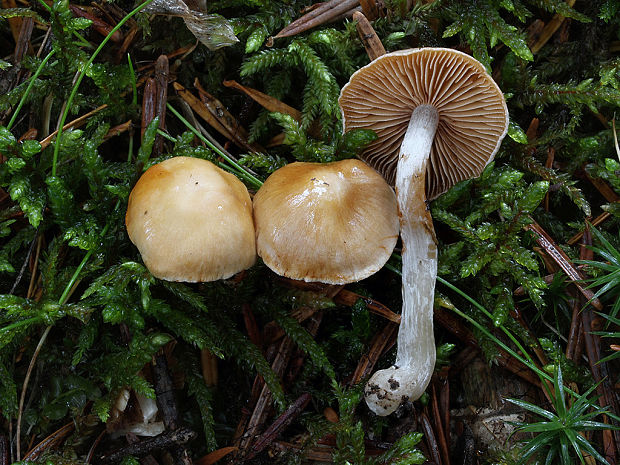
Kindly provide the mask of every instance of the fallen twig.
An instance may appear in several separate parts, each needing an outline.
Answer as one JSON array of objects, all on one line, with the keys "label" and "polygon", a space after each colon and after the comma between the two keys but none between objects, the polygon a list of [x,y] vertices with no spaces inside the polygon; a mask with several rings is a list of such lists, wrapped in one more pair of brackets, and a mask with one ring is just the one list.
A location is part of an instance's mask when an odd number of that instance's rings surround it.
[{"label": "fallen twig", "polygon": [[246,303],[242,305],[242,313],[244,322],[248,336],[251,342],[259,348],[263,346],[262,338],[261,336],[259,327],[251,307],[249,304]]},{"label": "fallen twig", "polygon": [[130,46],[132,45],[141,29],[137,26],[133,26],[125,36],[121,45],[116,52],[116,56],[115,61],[118,65],[127,55],[127,52]]},{"label": "fallen twig", "polygon": [[274,38],[279,38],[292,36],[300,33],[325,23],[352,9],[359,5],[359,0],[331,0],[322,4],[305,15],[291,23],[274,36]]},{"label": "fallen twig", "polygon": [[439,408],[441,419],[443,422],[443,428],[447,444],[451,445],[451,426],[450,397],[450,384],[449,375],[450,367],[444,367],[440,372],[437,380],[440,384],[439,404]]},{"label": "fallen twig", "polygon": [[[166,54],[166,57],[170,60],[173,58],[191,53],[197,46],[198,42],[182,47],[170,53]],[[152,61],[148,63],[137,68],[137,72],[141,74],[146,72],[152,68],[154,68],[156,63]]]},{"label": "fallen twig", "polygon": [[380,16],[380,13],[377,0],[358,0],[362,8],[363,13],[367,19],[372,21]]},{"label": "fallen twig", "polygon": [[155,450],[163,449],[167,449],[173,446],[185,444],[196,436],[196,433],[188,428],[181,428],[171,431],[167,431],[157,436],[147,438],[139,442],[125,446],[110,453],[99,457],[96,463],[104,464],[108,464],[121,462],[126,456],[143,457]]},{"label": "fallen twig", "polygon": [[574,266],[569,258],[555,243],[542,227],[532,219],[532,223],[526,226],[525,229],[531,231],[535,236],[538,243],[566,274],[571,281],[591,304],[598,310],[602,310],[602,305],[599,299],[594,297],[594,293],[590,289],[586,288],[582,285],[584,278],[577,268]]},{"label": "fallen twig", "polygon": [[436,465],[442,465],[441,457],[439,451],[439,446],[437,442],[435,433],[430,422],[426,413],[422,412],[419,416],[420,423],[422,428],[430,457]]},{"label": "fallen twig", "polygon": [[585,174],[587,178],[605,199],[609,202],[620,202],[620,197],[607,182],[606,183],[603,179],[590,176],[586,170]]},{"label": "fallen twig", "polygon": [[[307,355],[301,348],[297,348],[295,353],[291,359],[288,370],[283,381],[284,385],[288,386],[292,385],[299,375],[303,367],[304,362]],[[306,325],[306,331],[314,338],[318,332],[323,316],[323,311],[314,311]]]},{"label": "fallen twig", "polygon": [[[115,27],[110,25],[98,17],[87,11],[85,8],[71,4],[70,3],[69,8],[74,15],[78,17],[84,18],[92,21],[91,26],[93,29],[103,36],[107,36],[111,31]],[[123,36],[120,30],[116,30],[111,36],[110,39],[112,42],[119,43],[123,41]]]},{"label": "fallen twig", "polygon": [[308,460],[326,463],[332,463],[334,448],[328,445],[318,444],[305,450],[301,445],[285,441],[274,441],[271,445],[271,449],[276,452],[280,452],[289,453],[294,450],[299,455],[303,450],[304,458]]},{"label": "fallen twig", "polygon": [[362,356],[349,382],[349,385],[354,385],[370,375],[374,371],[374,367],[380,356],[388,349],[395,344],[398,327],[397,324],[391,322],[384,326],[383,330],[375,334],[371,342],[370,348],[367,353]]},{"label": "fallen twig", "polygon": [[[15,63],[21,63],[26,54],[31,46],[30,41],[34,26],[34,19],[30,17],[23,18],[20,26],[18,39],[15,46],[14,57]],[[25,69],[20,69],[16,77],[15,84],[19,84],[22,78],[25,73]]]},{"label": "fallen twig", "polygon": [[89,449],[89,450],[86,456],[85,461],[86,464],[90,464],[94,456],[95,451],[101,441],[106,433],[107,433],[106,429],[103,429],[99,435],[97,437]]},{"label": "fallen twig", "polygon": [[251,448],[250,452],[246,457],[247,460],[251,459],[268,447],[283,430],[287,428],[290,424],[305,408],[311,400],[311,395],[308,393],[304,393],[282,414],[276,419],[254,443]]},{"label": "fallen twig", "polygon": [[[262,340],[267,344],[271,344],[285,336],[285,331],[274,321],[270,321],[264,327]],[[318,309],[314,306],[304,305],[292,311],[291,316],[300,323],[305,321],[317,313]]]},{"label": "fallen twig", "polygon": [[196,77],[194,81],[194,86],[198,91],[202,102],[208,110],[213,116],[227,132],[230,136],[230,140],[240,147],[252,152],[264,152],[263,148],[257,144],[248,142],[249,136],[247,131],[227,109],[219,100],[202,88],[201,84]]},{"label": "fallen twig", "polygon": [[106,140],[119,135],[124,132],[130,130],[132,127],[132,120],[129,120],[124,123],[118,125],[109,129],[103,139]]},{"label": "fallen twig", "polygon": [[253,152],[262,151],[262,148],[252,145],[247,142],[247,132],[239,126],[230,128],[224,125],[222,119],[218,116],[223,107],[217,100],[209,100],[204,91],[200,92],[202,97],[209,103],[209,106],[202,100],[196,97],[189,91],[176,81],[172,84],[178,94],[192,109],[198,115],[218,132],[241,148]]},{"label": "fallen twig", "polygon": [[[259,430],[263,425],[271,408],[272,400],[271,390],[262,381],[262,387],[257,402],[237,445],[239,454],[243,456],[249,452]],[[288,363],[294,347],[294,343],[290,338],[285,337],[278,346],[278,350],[275,359],[272,364],[272,369],[276,375],[281,378]]]},{"label": "fallen twig", "polygon": [[[107,103],[102,105],[87,113],[64,125],[62,129],[65,131],[69,129],[75,129],[85,124],[87,119],[99,112],[108,107]],[[42,150],[49,146],[54,138],[55,138],[59,130],[56,130],[40,142],[41,148]]]}]

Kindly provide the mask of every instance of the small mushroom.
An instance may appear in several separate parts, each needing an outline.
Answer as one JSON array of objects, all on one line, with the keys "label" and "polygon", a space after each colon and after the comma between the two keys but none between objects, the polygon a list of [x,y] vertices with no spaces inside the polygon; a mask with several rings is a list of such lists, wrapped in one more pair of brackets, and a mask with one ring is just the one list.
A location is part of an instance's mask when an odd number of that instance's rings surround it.
[{"label": "small mushroom", "polygon": [[316,281],[333,284],[343,284],[363,279],[378,271],[389,258],[398,238],[398,222],[395,193],[378,172],[359,160],[344,160],[331,163],[291,163],[276,171],[270,176],[254,197],[254,213],[258,253],[268,267],[278,274],[297,280]]},{"label": "small mushroom", "polygon": [[222,170],[207,160],[188,157],[175,157],[152,166],[140,178],[130,194],[126,216],[126,225],[129,236],[140,252],[145,264],[152,274],[158,278],[171,281],[204,282],[227,278],[253,265],[256,257],[255,239],[252,215],[252,204],[246,187],[233,175]]},{"label": "small mushroom", "polygon": [[427,48],[398,51],[383,55],[353,74],[342,90],[339,100],[342,110],[345,130],[361,128],[374,130],[378,136],[360,156],[382,173],[390,183],[394,183],[398,201],[403,248],[402,261],[403,302],[396,360],[392,367],[375,373],[365,388],[365,398],[370,409],[379,415],[389,415],[405,400],[414,400],[420,397],[429,383],[435,365],[435,348],[433,330],[433,311],[434,291],[437,269],[437,248],[433,225],[427,203],[463,180],[479,176],[496,153],[507,130],[508,114],[502,92],[480,63],[464,53],[449,49]]}]

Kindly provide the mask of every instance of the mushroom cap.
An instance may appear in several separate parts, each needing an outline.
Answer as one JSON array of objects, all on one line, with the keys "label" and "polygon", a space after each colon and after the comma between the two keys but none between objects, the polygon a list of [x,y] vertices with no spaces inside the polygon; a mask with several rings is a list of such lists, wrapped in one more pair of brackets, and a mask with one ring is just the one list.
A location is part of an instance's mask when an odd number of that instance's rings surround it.
[{"label": "mushroom cap", "polygon": [[436,198],[460,181],[479,176],[498,150],[508,127],[508,112],[502,92],[481,63],[465,53],[450,49],[438,48],[423,48],[398,51],[383,55],[354,73],[343,88],[339,99],[345,131],[356,128],[373,129],[379,137],[365,148],[360,157],[377,169],[393,184],[400,147],[413,111],[418,105],[427,104],[434,106],[438,112],[439,122],[431,150],[426,179],[426,195],[429,200]]},{"label": "mushroom cap", "polygon": [[233,175],[222,170],[207,160],[187,157],[175,157],[152,166],[141,176],[130,194],[126,216],[127,231],[132,242],[137,246],[147,267],[154,276],[164,280],[193,282],[218,280],[229,277],[253,265],[256,255],[251,199],[245,186]]},{"label": "mushroom cap", "polygon": [[387,261],[398,239],[399,227],[396,198],[393,191],[380,174],[360,160],[345,160],[331,163],[291,163],[276,171],[269,177],[254,197],[254,215],[257,239],[257,251],[267,266],[278,274],[294,279],[335,284],[342,284],[358,281],[376,273]]}]

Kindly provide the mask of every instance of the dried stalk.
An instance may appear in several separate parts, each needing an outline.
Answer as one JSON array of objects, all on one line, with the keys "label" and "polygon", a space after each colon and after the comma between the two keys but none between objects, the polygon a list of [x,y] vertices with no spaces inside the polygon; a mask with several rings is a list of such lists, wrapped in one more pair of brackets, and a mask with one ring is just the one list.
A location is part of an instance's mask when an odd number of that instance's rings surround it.
[{"label": "dried stalk", "polygon": [[[45,452],[61,444],[74,429],[74,423],[68,423],[44,439],[26,453],[23,459],[25,461],[35,461]],[[18,456],[19,454],[19,447],[18,449]]]},{"label": "dried stalk", "polygon": [[[88,118],[108,107],[108,104],[104,104],[66,124],[62,128],[63,132],[71,128],[74,129],[83,126]],[[42,150],[48,147],[58,132],[58,130],[56,130],[40,142],[41,148]]]}]

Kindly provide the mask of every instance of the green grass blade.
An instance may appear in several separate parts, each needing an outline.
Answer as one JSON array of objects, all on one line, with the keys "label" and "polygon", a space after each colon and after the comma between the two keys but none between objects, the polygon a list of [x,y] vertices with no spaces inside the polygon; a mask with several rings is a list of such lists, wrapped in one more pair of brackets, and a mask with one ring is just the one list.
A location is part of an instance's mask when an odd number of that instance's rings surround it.
[{"label": "green grass blade", "polygon": [[15,121],[29,94],[36,80],[44,68],[47,63],[52,57],[54,55],[55,51],[52,49],[41,62],[34,74],[30,79],[29,83],[16,108],[6,128],[10,130]]},{"label": "green grass blade", "polygon": [[554,390],[555,394],[554,401],[554,406],[557,413],[560,418],[565,417],[566,413],[566,406],[565,401],[563,380],[561,368],[558,365],[554,378]]},{"label": "green grass blade", "polygon": [[531,403],[524,401],[518,399],[508,398],[507,401],[538,415],[542,417],[546,418],[550,420],[556,420],[558,417],[551,412]]},{"label": "green grass blade", "polygon": [[153,0],[146,0],[135,8],[118,22],[114,28],[108,33],[83,67],[77,78],[67,101],[65,107],[58,125],[58,130],[54,147],[51,175],[56,176],[59,152],[61,144],[61,139],[63,132],[63,128],[80,84],[88,69],[103,48],[111,38],[116,31],[121,28],[124,24]]},{"label": "green grass blade", "polygon": [[591,455],[597,460],[605,465],[609,465],[608,461],[584,438],[580,435],[577,435],[575,438],[580,447]]}]

